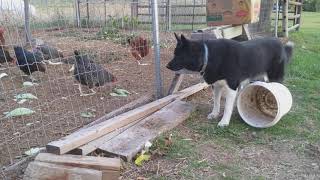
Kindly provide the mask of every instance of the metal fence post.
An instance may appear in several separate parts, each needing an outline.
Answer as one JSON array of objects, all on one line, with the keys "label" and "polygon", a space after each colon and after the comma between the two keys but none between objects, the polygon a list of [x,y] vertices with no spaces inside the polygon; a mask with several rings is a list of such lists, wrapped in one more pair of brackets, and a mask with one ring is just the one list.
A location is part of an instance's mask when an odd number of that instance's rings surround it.
[{"label": "metal fence post", "polygon": [[30,17],[29,0],[24,0],[24,7],[25,23],[25,27],[26,39],[26,43],[30,43],[32,39],[30,28]]},{"label": "metal fence post", "polygon": [[160,50],[159,31],[158,10],[158,4],[157,0],[152,0],[152,24],[153,36],[153,40],[155,59],[155,80],[156,94],[157,98],[161,98],[163,95],[162,86],[161,69],[160,71],[161,66],[160,61]]}]

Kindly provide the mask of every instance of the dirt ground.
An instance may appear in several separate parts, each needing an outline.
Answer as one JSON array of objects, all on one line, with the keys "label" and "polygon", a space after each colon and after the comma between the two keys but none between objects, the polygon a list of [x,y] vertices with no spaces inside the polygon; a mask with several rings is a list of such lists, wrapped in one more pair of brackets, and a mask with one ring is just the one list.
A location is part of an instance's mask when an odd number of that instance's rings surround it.
[{"label": "dirt ground", "polygon": [[[2,117],[0,121],[0,166],[6,166],[20,160],[24,157],[23,153],[31,148],[38,147],[42,147],[49,142],[64,136],[76,130],[86,124],[144,95],[154,93],[154,63],[153,48],[150,53],[142,62],[150,64],[146,66],[139,66],[131,55],[127,45],[123,45],[113,40],[96,38],[97,29],[65,29],[61,30],[55,29],[56,30],[33,32],[33,36],[56,46],[63,51],[65,56],[70,56],[75,49],[85,50],[87,52],[96,55],[95,61],[101,64],[117,77],[118,81],[113,84],[109,84],[101,88],[98,93],[92,96],[80,97],[77,84],[72,74],[67,71],[72,66],[67,64],[59,65],[47,65],[47,73],[35,72],[34,77],[39,80],[38,86],[26,87],[22,86],[23,81],[22,75],[19,69],[13,65],[6,66],[2,66],[1,73],[8,73],[7,77],[1,79],[1,97],[0,104],[1,108],[0,113]],[[161,62],[164,86],[166,90],[172,78],[173,73],[168,71],[165,66],[172,56],[175,40],[173,34],[161,34],[162,41]],[[29,116],[18,117],[14,118],[6,118],[2,114],[19,107],[31,108],[35,113]],[[31,93],[39,98],[38,99],[19,104],[14,100],[14,96],[21,93]],[[113,97],[108,94],[116,87],[128,90],[131,94],[126,97]],[[198,77],[191,77],[188,81],[184,82],[184,87],[188,86],[194,83],[198,82]],[[79,115],[83,112],[91,112],[95,117],[86,118]],[[141,35],[150,38],[150,33],[141,33]],[[123,31],[124,36],[120,38],[126,38],[125,34],[130,34],[130,32]],[[8,45],[18,43],[7,40]]]}]

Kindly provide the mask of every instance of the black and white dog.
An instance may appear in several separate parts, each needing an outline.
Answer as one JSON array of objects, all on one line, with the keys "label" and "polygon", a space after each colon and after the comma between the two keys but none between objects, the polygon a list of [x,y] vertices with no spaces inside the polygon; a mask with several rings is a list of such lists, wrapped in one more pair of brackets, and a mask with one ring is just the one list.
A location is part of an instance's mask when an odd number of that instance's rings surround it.
[{"label": "black and white dog", "polygon": [[233,41],[235,40],[222,39],[203,41],[196,41],[187,39],[183,34],[180,38],[175,34],[177,40],[177,44],[174,53],[174,58],[167,64],[167,68],[173,71],[188,71],[199,72],[207,83],[213,85],[214,104],[212,112],[208,115],[208,119],[218,118],[220,111],[220,101],[223,88],[227,88],[225,108],[222,119],[217,126],[221,127],[228,126],[229,124],[240,83],[244,82],[262,75],[264,75],[265,80],[273,82],[282,82],[284,77],[285,65],[290,61],[293,50],[293,45],[292,41],[284,45],[276,38],[263,38],[241,42]]}]

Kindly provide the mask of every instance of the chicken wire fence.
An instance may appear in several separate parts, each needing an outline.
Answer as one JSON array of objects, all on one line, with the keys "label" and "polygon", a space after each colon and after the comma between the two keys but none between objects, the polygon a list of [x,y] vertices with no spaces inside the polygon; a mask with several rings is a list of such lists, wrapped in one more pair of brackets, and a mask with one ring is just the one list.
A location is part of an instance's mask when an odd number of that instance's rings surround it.
[{"label": "chicken wire fence", "polygon": [[[25,28],[26,21],[24,4],[24,0],[0,0],[0,39],[1,43],[0,96],[1,113],[0,124],[0,177],[9,179],[17,174],[7,171],[7,167],[25,158],[52,140],[56,140],[74,131],[111,111],[116,109],[142,96],[155,93],[155,67],[154,42],[152,34],[152,6],[151,1],[145,0],[29,0],[29,8],[30,19],[28,20],[30,28]],[[163,87],[165,95],[174,74],[164,67],[172,59],[176,41],[172,32],[183,33],[188,36],[194,30],[206,27],[206,0],[158,0],[158,14],[159,26],[161,70]],[[252,26],[254,32],[258,33],[270,31],[270,4],[262,0],[261,16],[263,20]],[[188,75],[183,82],[182,87],[186,87],[198,83],[201,78],[197,75]],[[29,76],[20,69],[27,67],[27,73],[33,69],[27,64],[35,65],[36,72]],[[82,94],[91,94],[87,96],[80,96],[79,85],[81,81]],[[45,72],[39,72],[40,68],[45,68]],[[80,56],[74,55],[76,49]],[[19,53],[18,47],[24,48]]]}]

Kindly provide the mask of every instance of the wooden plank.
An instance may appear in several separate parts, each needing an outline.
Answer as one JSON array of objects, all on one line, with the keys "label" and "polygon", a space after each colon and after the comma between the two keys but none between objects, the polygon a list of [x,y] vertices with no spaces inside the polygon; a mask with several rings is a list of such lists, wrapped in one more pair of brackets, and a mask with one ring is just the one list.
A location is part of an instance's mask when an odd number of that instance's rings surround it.
[{"label": "wooden plank", "polygon": [[293,26],[289,28],[288,27],[288,32],[295,30],[301,25],[299,24],[297,24]]},{"label": "wooden plank", "polygon": [[206,32],[195,32],[191,34],[191,39],[194,40],[199,40],[203,41],[210,40],[215,40],[216,38],[212,33]]},{"label": "wooden plank", "polygon": [[110,158],[102,157],[86,156],[72,155],[68,154],[64,155],[57,155],[49,153],[40,153],[35,159],[35,161],[50,163],[58,164],[62,165],[79,167],[82,168],[86,168],[100,170],[109,170],[120,171],[121,163],[119,158]]},{"label": "wooden plank", "polygon": [[[294,15],[288,15],[288,20],[295,20],[293,19],[297,18],[301,17],[301,14],[298,14]],[[279,20],[282,20],[282,18],[279,18]],[[274,16],[272,19],[275,20]]]},{"label": "wooden plank", "polygon": [[154,99],[155,98],[151,95],[146,95],[131,102],[125,105],[120,108],[113,111],[94,121],[88,124],[81,128],[81,129],[89,127],[107,120],[121,114],[136,108],[140,106],[144,105],[153,101]]},{"label": "wooden plank", "polygon": [[[174,17],[179,17],[177,16],[184,17],[191,17],[191,15],[189,14],[176,13],[171,15]],[[142,16],[152,16],[152,14],[150,13],[140,13],[137,15]],[[196,13],[193,15],[192,13],[192,16],[198,16],[203,17],[201,16],[206,16],[206,14],[202,13]],[[167,15],[165,14],[160,14],[157,16],[163,17],[167,17]]]},{"label": "wooden plank", "polygon": [[24,175],[23,180],[102,180],[102,172],[97,170],[82,168],[68,166],[53,164],[34,161],[34,162],[29,163]]},{"label": "wooden plank", "polygon": [[168,93],[168,95],[170,95],[178,91],[183,79],[184,75],[182,74],[175,74],[175,75],[170,86]]},{"label": "wooden plank", "polygon": [[243,29],[244,28],[240,25],[241,26],[235,26],[226,28],[221,30],[222,32],[223,37],[226,39],[231,39],[235,37],[237,37],[241,35],[242,35]]},{"label": "wooden plank", "polygon": [[292,5],[298,6],[302,6],[302,3],[300,2],[293,1],[289,1],[289,4]]},{"label": "wooden plank", "polygon": [[162,133],[171,129],[177,126],[183,121],[189,117],[193,109],[192,104],[178,100],[177,100],[150,116],[141,121],[118,136],[99,147],[99,149],[107,152],[113,154],[119,155],[129,161],[131,161],[134,156],[142,149],[147,141],[151,141]]},{"label": "wooden plank", "polygon": [[140,119],[137,120],[129,124],[103,136],[92,141],[71,151],[70,150],[69,154],[82,155],[86,155],[96,150],[100,146],[106,142],[110,140],[118,135],[123,132],[130,127],[131,127],[136,124],[136,123],[140,121]]},{"label": "wooden plank", "polygon": [[[193,23],[191,22],[180,22],[172,21],[172,24],[181,25],[190,25]],[[150,24],[153,22],[150,20],[139,20],[139,24]],[[194,21],[193,24],[198,24],[196,25],[201,24],[205,24],[208,22],[204,21]],[[166,24],[164,23],[159,22],[160,26],[162,24]]]},{"label": "wooden plank", "polygon": [[246,36],[249,41],[250,39],[251,41],[252,37],[249,30],[248,24],[245,24],[241,26],[243,27],[243,32],[245,36]]},{"label": "wooden plank", "polygon": [[[204,5],[171,5],[173,9],[174,8],[186,8],[191,7],[189,8],[198,7],[196,8],[206,7],[205,3]],[[145,8],[149,9],[150,8],[151,10],[151,6],[149,5],[138,5],[138,8]],[[158,5],[158,8],[166,8],[166,5]]]},{"label": "wooden plank", "polygon": [[190,87],[171,95],[155,101],[115,117],[103,122],[81,130],[71,134],[59,140],[51,142],[52,143],[47,144],[46,148],[48,152],[56,154],[64,154],[76,148],[102,136],[122,127],[130,123],[147,116],[151,114],[177,99],[182,99],[191,95],[209,86],[205,83],[200,83]]},{"label": "wooden plank", "polygon": [[214,29],[216,30],[213,30],[213,35],[214,35],[216,39],[220,39],[224,37],[223,36],[221,32],[222,31],[218,29]]}]

